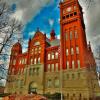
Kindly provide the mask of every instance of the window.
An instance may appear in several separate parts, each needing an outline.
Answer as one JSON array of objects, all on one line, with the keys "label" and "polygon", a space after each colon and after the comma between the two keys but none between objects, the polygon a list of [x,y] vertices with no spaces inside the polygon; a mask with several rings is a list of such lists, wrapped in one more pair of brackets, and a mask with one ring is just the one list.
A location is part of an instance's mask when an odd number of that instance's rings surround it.
[{"label": "window", "polygon": [[22,60],[20,58],[19,64],[23,63],[22,62]]},{"label": "window", "polygon": [[69,61],[67,61],[67,69],[69,69]]},{"label": "window", "polygon": [[68,33],[65,29],[65,34],[66,36],[65,37],[67,41],[68,39]]},{"label": "window", "polygon": [[66,40],[68,40],[68,33],[66,32],[65,36],[66,34]]},{"label": "window", "polygon": [[22,64],[24,64],[24,57],[22,60]]},{"label": "window", "polygon": [[78,73],[78,78],[80,78],[80,73]]},{"label": "window", "polygon": [[64,16],[61,18],[65,19],[65,16]]},{"label": "window", "polygon": [[50,54],[48,54],[48,60],[50,60]]},{"label": "window", "polygon": [[56,52],[55,55],[55,59],[58,59],[58,52]]},{"label": "window", "polygon": [[35,48],[35,54],[37,54],[37,48]]},{"label": "window", "polygon": [[52,53],[52,59],[54,59],[54,53]]},{"label": "window", "polygon": [[66,18],[69,18],[69,15],[66,15]]},{"label": "window", "polygon": [[15,65],[16,64],[16,60],[13,60],[13,65]]},{"label": "window", "polygon": [[73,13],[71,13],[70,16],[71,18],[73,15]]},{"label": "window", "polygon": [[38,59],[38,64],[40,64],[40,56]]},{"label": "window", "polygon": [[36,57],[34,60],[34,64],[36,64]]},{"label": "window", "polygon": [[56,63],[55,68],[56,66],[56,71],[58,71],[58,63]]},{"label": "window", "polygon": [[73,75],[72,73],[72,79],[76,78],[75,77],[74,73]]},{"label": "window", "polygon": [[76,10],[76,8],[78,7],[74,6],[74,10]]},{"label": "window", "polygon": [[39,47],[39,53],[41,53],[41,47]]},{"label": "window", "polygon": [[76,46],[76,54],[79,54],[79,48],[80,47]]},{"label": "window", "polygon": [[38,76],[39,74],[39,68],[36,68],[37,74]]},{"label": "window", "polygon": [[75,37],[77,40],[78,37],[78,33],[76,29],[75,31]]},{"label": "window", "polygon": [[27,63],[27,59],[25,57],[24,61],[25,65]]},{"label": "window", "polygon": [[69,79],[69,74],[66,74],[66,78]]},{"label": "window", "polygon": [[69,54],[68,49],[66,49],[66,56],[70,55]]},{"label": "window", "polygon": [[50,78],[47,83],[47,87],[50,88],[52,86],[52,82]]},{"label": "window", "polygon": [[31,64],[33,64],[33,59],[31,57]]},{"label": "window", "polygon": [[74,12],[74,15],[77,15],[77,12]]},{"label": "window", "polygon": [[50,64],[48,64],[48,71],[50,71],[51,67],[50,69]]},{"label": "window", "polygon": [[70,31],[70,40],[72,40],[73,36],[72,35],[72,31]]},{"label": "window", "polygon": [[75,65],[74,61],[72,61],[72,67],[74,70]]},{"label": "window", "polygon": [[54,64],[52,64],[52,73],[54,70]]},{"label": "window", "polygon": [[40,45],[40,42],[36,42],[35,41],[34,46]]},{"label": "window", "polygon": [[58,88],[60,84],[59,79],[56,78],[55,81],[55,87]]},{"label": "window", "polygon": [[77,60],[78,68],[80,68],[80,60]]},{"label": "window", "polygon": [[74,50],[72,46],[71,51],[71,55],[75,54],[74,53]]},{"label": "window", "polygon": [[32,49],[31,52],[32,55],[34,53],[34,49]]}]

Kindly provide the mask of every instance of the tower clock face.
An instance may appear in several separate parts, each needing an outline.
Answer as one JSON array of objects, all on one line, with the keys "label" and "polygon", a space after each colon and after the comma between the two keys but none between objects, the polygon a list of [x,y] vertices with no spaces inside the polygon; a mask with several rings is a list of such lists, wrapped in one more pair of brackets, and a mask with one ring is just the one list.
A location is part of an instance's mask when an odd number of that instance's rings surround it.
[{"label": "tower clock face", "polygon": [[67,12],[71,12],[72,8],[70,7],[68,7],[67,10]]}]

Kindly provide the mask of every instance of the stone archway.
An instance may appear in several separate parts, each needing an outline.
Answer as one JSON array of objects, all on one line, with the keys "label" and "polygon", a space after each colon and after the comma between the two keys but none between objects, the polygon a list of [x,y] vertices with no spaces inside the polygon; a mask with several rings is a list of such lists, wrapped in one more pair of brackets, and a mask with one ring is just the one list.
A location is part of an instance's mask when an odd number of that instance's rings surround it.
[{"label": "stone archway", "polygon": [[29,93],[37,93],[37,87],[38,87],[36,82],[32,81],[31,83],[30,81],[29,88]]}]

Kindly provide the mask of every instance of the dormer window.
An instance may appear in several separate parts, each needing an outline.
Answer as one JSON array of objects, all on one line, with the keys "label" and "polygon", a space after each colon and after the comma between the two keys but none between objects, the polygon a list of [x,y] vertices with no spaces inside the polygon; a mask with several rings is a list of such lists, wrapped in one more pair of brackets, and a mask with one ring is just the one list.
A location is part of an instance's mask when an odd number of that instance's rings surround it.
[{"label": "dormer window", "polygon": [[35,41],[34,46],[40,45],[40,42],[36,42]]}]

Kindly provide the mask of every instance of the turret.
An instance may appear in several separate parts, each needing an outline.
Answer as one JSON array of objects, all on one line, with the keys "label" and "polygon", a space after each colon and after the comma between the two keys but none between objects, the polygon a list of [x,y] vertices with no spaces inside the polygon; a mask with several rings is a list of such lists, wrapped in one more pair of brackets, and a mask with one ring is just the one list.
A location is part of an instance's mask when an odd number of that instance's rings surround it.
[{"label": "turret", "polygon": [[54,36],[56,35],[54,30],[52,30],[50,34],[50,39],[51,41],[57,38]]}]

